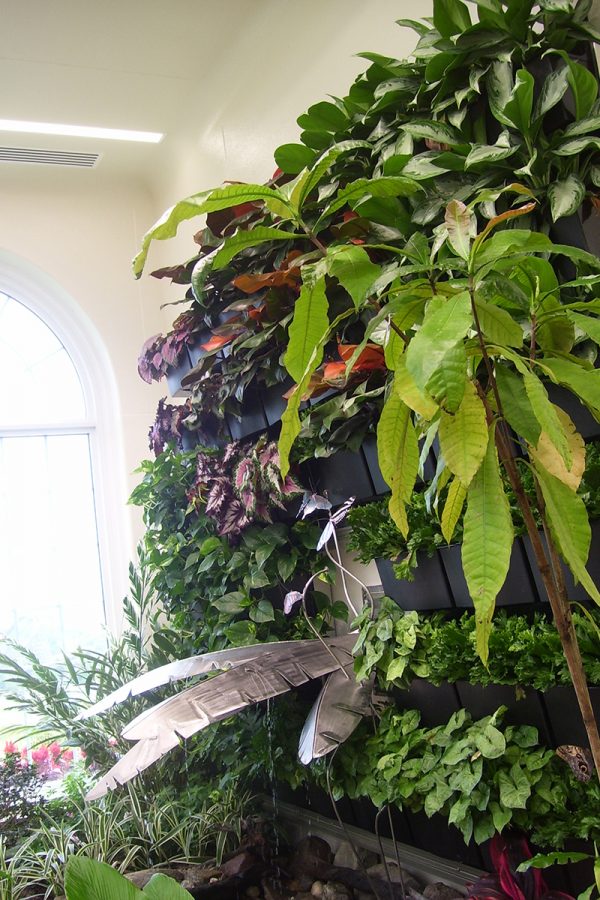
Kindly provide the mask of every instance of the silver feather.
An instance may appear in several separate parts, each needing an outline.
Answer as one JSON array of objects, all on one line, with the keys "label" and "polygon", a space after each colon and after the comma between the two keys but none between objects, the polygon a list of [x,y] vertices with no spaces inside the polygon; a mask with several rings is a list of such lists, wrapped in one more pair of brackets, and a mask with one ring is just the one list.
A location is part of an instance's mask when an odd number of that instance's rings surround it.
[{"label": "silver feather", "polygon": [[93,705],[78,714],[76,720],[86,719],[104,712],[129,698],[179,680],[230,668],[238,663],[254,659],[262,654],[266,648],[271,648],[276,646],[287,647],[298,644],[295,640],[268,644],[258,644],[212,652],[175,661],[147,672],[122,686]]},{"label": "silver feather", "polygon": [[124,730],[122,735],[128,739],[140,741],[98,782],[86,799],[95,799],[138,774],[179,743],[179,738],[187,738],[213,723],[228,717],[256,703],[284,693],[305,682],[351,665],[355,633],[339,637],[320,640],[293,641],[259,645],[262,651],[260,655],[167,699],[138,716]]},{"label": "silver feather", "polygon": [[349,663],[343,670],[333,671],[329,676],[310,712],[304,725],[299,742],[299,760],[306,765],[314,759],[323,757],[336,748],[348,738],[358,725],[362,717],[369,714],[374,677],[359,683],[354,677],[353,664]]}]

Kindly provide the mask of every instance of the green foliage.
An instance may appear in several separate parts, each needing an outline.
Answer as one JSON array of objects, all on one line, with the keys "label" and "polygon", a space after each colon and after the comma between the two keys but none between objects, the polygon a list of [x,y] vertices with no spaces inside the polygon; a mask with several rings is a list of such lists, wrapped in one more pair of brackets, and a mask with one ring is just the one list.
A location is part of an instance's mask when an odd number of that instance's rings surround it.
[{"label": "green foliage", "polygon": [[446,724],[427,729],[420,726],[419,713],[413,710],[386,709],[373,734],[361,726],[349,741],[340,748],[332,766],[332,784],[336,796],[370,797],[376,805],[392,803],[402,809],[425,812],[428,817],[439,813],[460,830],[465,840],[481,843],[508,825],[528,831],[541,846],[560,847],[567,837],[597,838],[600,807],[600,789],[596,781],[582,786],[556,758],[552,751],[539,746],[536,729],[529,726],[502,726],[504,707],[493,715],[474,722],[464,709],[454,713]]},{"label": "green foliage", "polygon": [[6,753],[0,765],[0,830],[5,846],[9,849],[17,845],[26,833],[39,822],[44,801],[43,794],[45,780],[32,765],[23,764],[19,753]]},{"label": "green foliage", "polygon": [[[570,685],[570,674],[557,631],[548,617],[537,613],[530,619],[522,615],[508,614],[503,610],[498,613],[490,637],[490,655],[486,668],[476,652],[475,618],[472,613],[464,613],[459,620],[447,620],[441,613],[430,616],[423,616],[414,611],[404,613],[394,602],[383,597],[380,611],[373,622],[366,611],[357,621],[361,631],[355,649],[357,676],[365,677],[375,670],[382,685],[388,688],[390,683],[406,688],[414,677],[424,678],[437,685],[460,680],[483,685],[502,684],[546,690],[556,685]],[[596,612],[585,615],[575,611],[573,619],[587,677],[591,684],[600,685],[600,615]]]}]

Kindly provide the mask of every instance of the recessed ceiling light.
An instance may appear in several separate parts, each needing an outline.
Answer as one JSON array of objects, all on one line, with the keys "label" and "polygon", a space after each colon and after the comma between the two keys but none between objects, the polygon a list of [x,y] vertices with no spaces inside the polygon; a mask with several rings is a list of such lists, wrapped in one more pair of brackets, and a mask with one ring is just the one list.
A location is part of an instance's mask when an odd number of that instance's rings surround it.
[{"label": "recessed ceiling light", "polygon": [[9,132],[54,135],[62,136],[152,143],[157,143],[161,141],[164,135],[160,133],[119,129],[61,124],[0,119],[0,131]]}]

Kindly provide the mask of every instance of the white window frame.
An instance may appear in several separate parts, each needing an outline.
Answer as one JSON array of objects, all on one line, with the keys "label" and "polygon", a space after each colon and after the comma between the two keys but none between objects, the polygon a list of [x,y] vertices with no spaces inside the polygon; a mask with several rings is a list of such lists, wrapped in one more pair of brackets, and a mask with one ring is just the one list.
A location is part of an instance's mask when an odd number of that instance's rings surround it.
[{"label": "white window frame", "polygon": [[[55,280],[30,262],[10,252],[0,249],[0,292],[5,293],[37,315],[60,340],[72,361],[80,378],[86,406],[86,419],[76,424],[70,423],[45,425],[42,421],[30,427],[5,427],[0,422],[0,433],[4,436],[85,434],[89,436],[90,455],[106,625],[110,633],[117,634],[121,631],[123,618],[122,599],[128,588],[128,566],[132,542],[130,525],[126,511],[128,492],[119,393],[112,363],[106,348],[95,326],[83,309]],[[85,584],[81,588],[82,602],[85,602]]]}]

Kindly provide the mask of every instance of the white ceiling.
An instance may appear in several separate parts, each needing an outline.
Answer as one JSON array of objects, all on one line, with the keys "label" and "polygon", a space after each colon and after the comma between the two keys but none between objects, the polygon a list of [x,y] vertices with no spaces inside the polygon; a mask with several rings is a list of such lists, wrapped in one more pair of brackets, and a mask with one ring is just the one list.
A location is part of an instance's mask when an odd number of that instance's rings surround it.
[{"label": "white ceiling", "polygon": [[307,106],[331,93],[342,93],[365,62],[351,57],[362,49],[402,55],[414,44],[414,35],[393,25],[397,17],[430,14],[431,0],[285,0],[25,0],[0,0],[2,26],[0,37],[0,118],[69,123],[165,132],[166,138],[160,146],[0,133],[0,145],[99,152],[103,155],[95,171],[59,171],[54,167],[0,164],[0,180],[122,177],[153,181],[183,143],[207,156],[226,153],[240,158],[227,160],[232,173],[248,167],[248,158],[274,146],[297,135],[295,119]]}]

